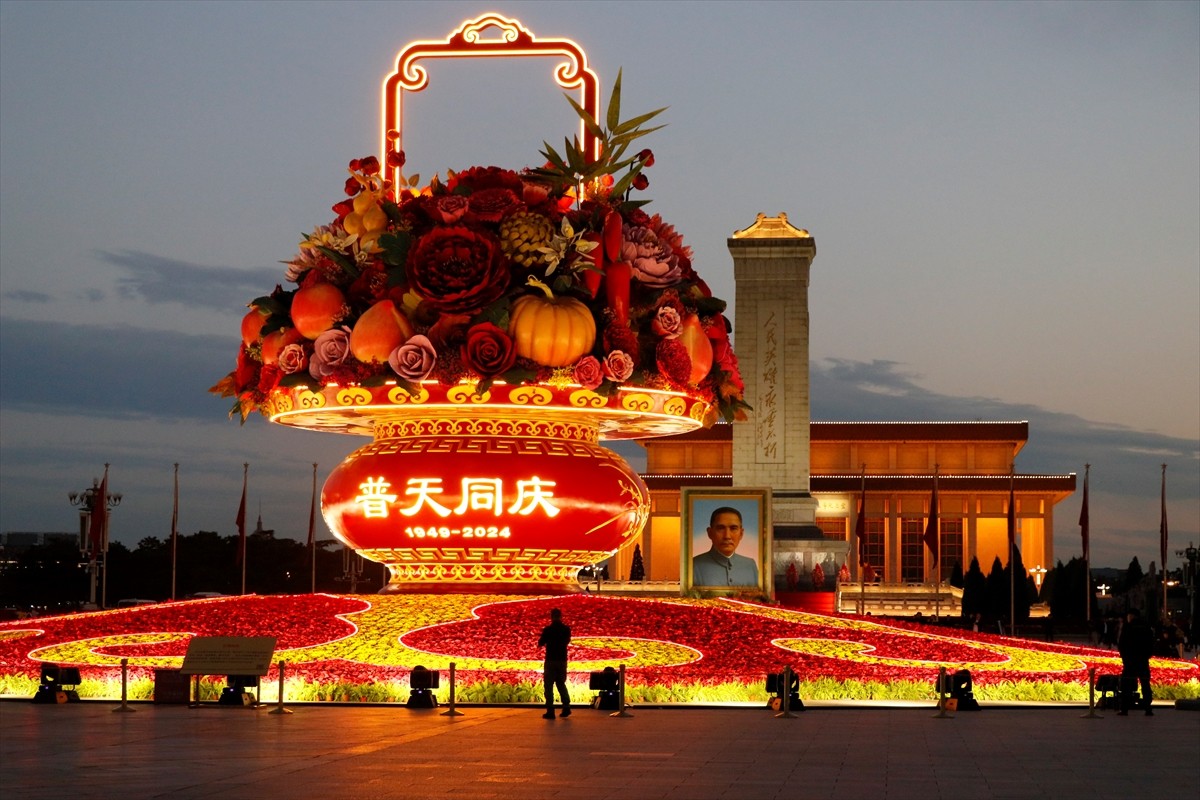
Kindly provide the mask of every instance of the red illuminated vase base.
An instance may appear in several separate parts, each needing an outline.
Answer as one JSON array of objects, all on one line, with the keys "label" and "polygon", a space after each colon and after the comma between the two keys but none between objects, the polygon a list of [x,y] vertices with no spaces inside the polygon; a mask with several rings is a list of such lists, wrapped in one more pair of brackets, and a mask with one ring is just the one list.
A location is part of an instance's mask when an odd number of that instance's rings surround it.
[{"label": "red illuminated vase base", "polygon": [[597,443],[597,425],[576,415],[564,414],[539,409],[536,421],[491,414],[394,421],[376,426],[376,440],[352,453],[329,477],[322,492],[323,517],[339,539],[368,559],[387,565],[392,576],[386,592],[519,592],[578,591],[577,571],[611,556],[639,534],[649,514],[649,494],[642,480],[622,458]]}]

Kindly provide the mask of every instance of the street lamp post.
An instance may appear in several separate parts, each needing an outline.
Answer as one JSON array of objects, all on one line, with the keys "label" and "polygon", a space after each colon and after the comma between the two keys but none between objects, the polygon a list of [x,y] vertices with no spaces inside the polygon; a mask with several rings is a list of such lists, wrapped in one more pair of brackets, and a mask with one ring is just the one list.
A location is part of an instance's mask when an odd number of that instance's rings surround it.
[{"label": "street lamp post", "polygon": [[1194,642],[1197,629],[1195,614],[1196,614],[1195,600],[1198,578],[1197,569],[1200,558],[1200,550],[1189,541],[1189,546],[1184,550],[1175,552],[1177,556],[1184,559],[1183,567],[1183,579],[1188,596],[1189,618],[1189,641]]},{"label": "street lamp post", "polygon": [[92,486],[81,492],[71,492],[68,496],[70,502],[80,509],[80,552],[87,557],[90,580],[89,603],[95,607],[97,599],[97,585],[98,575],[102,574],[99,607],[106,607],[108,528],[109,512],[121,504],[123,494],[107,492],[107,472],[109,466],[106,462],[103,482],[95,478]]},{"label": "street lamp post", "polygon": [[1044,577],[1048,570],[1039,564],[1030,570],[1033,577],[1038,594],[1040,599],[1040,593]]}]

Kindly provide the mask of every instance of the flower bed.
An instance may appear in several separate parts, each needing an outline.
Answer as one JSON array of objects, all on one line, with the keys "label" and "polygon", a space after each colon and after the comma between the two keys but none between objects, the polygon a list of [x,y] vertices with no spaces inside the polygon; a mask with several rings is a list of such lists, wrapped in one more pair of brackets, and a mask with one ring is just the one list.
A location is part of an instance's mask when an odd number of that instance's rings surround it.
[{"label": "flower bed", "polygon": [[[632,702],[764,702],[764,675],[790,665],[801,680],[801,695],[810,699],[931,699],[939,667],[970,670],[979,699],[1021,701],[1086,700],[1088,667],[1100,675],[1118,673],[1121,664],[1112,651],[881,622],[847,615],[820,615],[724,599],[637,599],[588,595],[537,597],[466,595],[317,596],[249,596],[166,603],[155,606],[0,623],[0,695],[33,696],[42,661],[80,667],[82,697],[119,697],[120,658],[129,658],[131,698],[151,697],[153,669],[178,667],[191,636],[277,636],[276,661],[286,661],[285,700],[401,702],[408,697],[408,675],[416,665],[443,671],[456,664],[458,699],[464,702],[540,702],[540,653],[535,643],[551,607],[560,607],[572,629],[571,684],[578,697],[587,696],[588,672],[625,663]],[[1152,660],[1155,695],[1160,698],[1200,696],[1200,667],[1187,661]],[[277,668],[273,666],[263,685],[263,700],[276,700]],[[209,696],[219,689],[220,680],[201,686]]]}]

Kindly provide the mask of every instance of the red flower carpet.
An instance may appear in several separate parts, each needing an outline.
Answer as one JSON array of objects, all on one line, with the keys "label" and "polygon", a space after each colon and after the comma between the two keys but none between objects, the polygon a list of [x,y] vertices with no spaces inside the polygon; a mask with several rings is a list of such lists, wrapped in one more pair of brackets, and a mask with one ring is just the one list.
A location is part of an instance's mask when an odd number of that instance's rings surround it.
[{"label": "red flower carpet", "polygon": [[[560,607],[572,630],[571,681],[582,697],[590,671],[626,665],[629,699],[635,702],[765,702],[764,676],[789,665],[801,679],[801,695],[811,699],[931,700],[939,668],[970,670],[979,699],[1017,701],[1086,701],[1089,667],[1099,675],[1119,673],[1121,663],[1113,651],[1017,639],[846,615],[822,615],[725,599],[629,598],[583,594],[567,596],[403,595],[346,596],[318,594],[294,596],[249,596],[173,602],[152,606],[0,623],[0,695],[32,696],[43,662],[80,667],[83,697],[119,697],[121,658],[128,658],[131,698],[152,696],[154,670],[178,668],[192,636],[276,636],[275,663],[285,662],[285,700],[402,701],[408,696],[408,676],[414,666],[446,671],[455,663],[458,700],[465,702],[535,702],[541,700],[539,633],[552,607]],[[1152,663],[1156,697],[1200,697],[1200,666],[1191,662],[1156,658]],[[276,700],[277,665],[263,680],[263,700]],[[208,695],[220,689],[223,677],[215,676],[201,686]],[[449,693],[444,673],[440,697]]]}]

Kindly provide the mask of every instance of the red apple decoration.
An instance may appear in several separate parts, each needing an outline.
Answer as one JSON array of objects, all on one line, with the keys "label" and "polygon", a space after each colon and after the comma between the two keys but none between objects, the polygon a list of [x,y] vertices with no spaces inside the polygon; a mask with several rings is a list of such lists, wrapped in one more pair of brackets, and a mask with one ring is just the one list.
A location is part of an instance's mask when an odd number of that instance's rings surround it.
[{"label": "red apple decoration", "polygon": [[335,322],[343,316],[345,297],[338,288],[328,283],[317,283],[298,290],[292,299],[291,314],[296,329],[307,339],[313,339],[332,327]]},{"label": "red apple decoration", "polygon": [[697,315],[691,314],[683,319],[681,334],[678,340],[687,350],[692,362],[692,370],[688,380],[692,384],[697,384],[705,378],[711,370],[713,361],[713,350],[711,342],[704,330]]},{"label": "red apple decoration", "polygon": [[388,299],[376,303],[361,315],[350,334],[349,345],[354,357],[364,363],[387,361],[392,352],[414,334],[414,328],[405,315],[397,308],[392,300]]},{"label": "red apple decoration", "polygon": [[278,329],[263,337],[262,352],[262,363],[266,365],[276,364],[280,354],[287,345],[302,342],[306,338],[295,327]]},{"label": "red apple decoration", "polygon": [[252,345],[260,339],[261,330],[266,321],[269,316],[269,313],[257,307],[251,307],[250,311],[244,316],[241,325],[241,333],[244,345],[248,347]]}]

